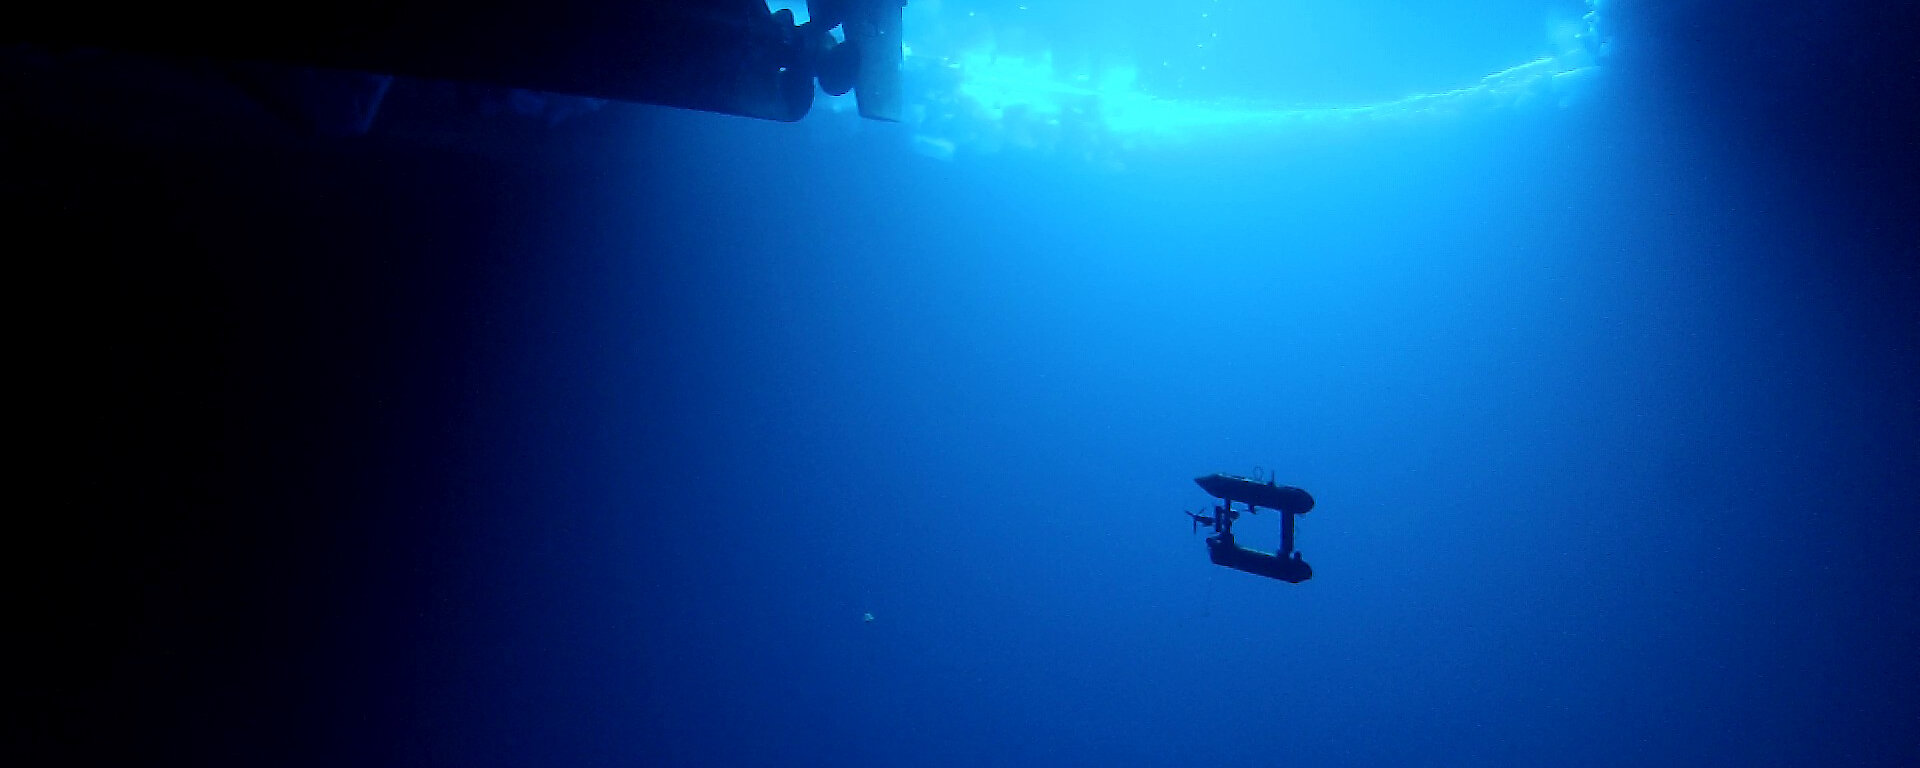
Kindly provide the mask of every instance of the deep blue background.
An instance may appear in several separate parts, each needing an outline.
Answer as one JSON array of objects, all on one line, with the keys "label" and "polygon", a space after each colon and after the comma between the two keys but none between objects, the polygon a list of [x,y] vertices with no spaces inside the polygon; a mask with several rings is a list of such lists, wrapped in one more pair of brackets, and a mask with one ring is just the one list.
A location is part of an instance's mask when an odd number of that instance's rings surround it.
[{"label": "deep blue background", "polygon": [[[10,62],[7,161],[26,463],[13,580],[30,640],[28,743],[65,759],[220,764],[579,765],[1911,765],[1920,754],[1915,476],[1920,470],[1913,72],[1892,11],[1752,14],[1674,3],[1617,8],[1627,47],[1581,104],[1186,147],[1134,157],[1124,170],[1017,152],[947,164],[911,154],[904,136],[831,118],[783,126],[623,105],[557,128],[445,123],[346,141],[309,139],[164,76]],[[1297,587],[1213,567],[1177,512],[1206,502],[1191,477],[1260,466],[1318,496],[1298,542],[1318,575]],[[1277,539],[1265,515],[1241,523],[1250,544]]]}]

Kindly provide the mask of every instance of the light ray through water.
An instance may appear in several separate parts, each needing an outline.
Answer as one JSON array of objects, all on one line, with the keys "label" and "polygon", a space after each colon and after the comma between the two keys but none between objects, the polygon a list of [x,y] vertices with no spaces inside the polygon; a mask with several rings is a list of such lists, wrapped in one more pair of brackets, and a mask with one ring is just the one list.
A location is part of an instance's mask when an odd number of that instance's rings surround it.
[{"label": "light ray through water", "polygon": [[[988,36],[965,43],[963,35],[941,34],[968,20],[945,19],[940,2],[909,3],[905,67],[909,88],[908,117],[917,151],[941,159],[1013,149],[1070,152],[1099,157],[1195,141],[1260,135],[1288,128],[1466,113],[1528,105],[1565,105],[1579,96],[1599,74],[1611,43],[1603,15],[1604,0],[1585,0],[1584,15],[1564,24],[1548,43],[1554,51],[1462,83],[1392,99],[1343,103],[1296,103],[1254,93],[1202,96],[1169,95],[1145,84],[1139,63],[1105,58],[1100,66],[1088,66],[1084,55],[1068,66],[1049,47],[1029,45],[1019,49]],[[850,98],[822,100],[833,111],[851,110]],[[915,46],[916,31],[933,44]]]}]

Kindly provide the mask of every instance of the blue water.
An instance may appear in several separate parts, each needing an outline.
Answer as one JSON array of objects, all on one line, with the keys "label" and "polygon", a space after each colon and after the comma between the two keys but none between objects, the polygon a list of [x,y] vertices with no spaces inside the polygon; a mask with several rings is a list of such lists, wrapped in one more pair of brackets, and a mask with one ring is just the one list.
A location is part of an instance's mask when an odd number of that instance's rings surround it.
[{"label": "blue water", "polygon": [[[1435,120],[1496,109],[1570,103],[1589,90],[1615,48],[1614,17],[1604,0],[1528,0],[1416,8],[1397,3],[1223,3],[1216,0],[1186,4],[952,3],[941,0],[908,6],[903,69],[909,95],[903,117],[921,154],[944,159],[1010,152],[1064,153],[1116,166],[1155,149],[1248,139],[1297,141],[1310,132],[1350,133],[1357,124]],[[826,101],[826,110],[849,112],[849,97]]]},{"label": "blue water", "polygon": [[[863,122],[829,98],[797,125],[611,103],[527,122],[494,108],[460,133],[408,109],[403,81],[372,136],[302,144],[230,115],[204,142],[74,139],[18,199],[74,253],[116,253],[66,269],[107,286],[57,293],[74,343],[26,368],[83,382],[55,443],[87,456],[64,489],[134,504],[105,535],[82,503],[62,560],[94,593],[50,613],[88,644],[54,690],[62,737],[201,764],[796,766],[1896,766],[1920,764],[1920,528],[1920,269],[1904,37],[1805,12],[1559,0],[1476,0],[1423,9],[1402,3],[941,3],[909,6],[910,120]],[[1214,566],[1182,513],[1210,503],[1194,477],[1266,472],[1317,497],[1297,536],[1315,578],[1296,586]],[[1275,548],[1278,523],[1267,512],[1238,523],[1243,545]]]},{"label": "blue water", "polygon": [[[467,759],[680,765],[1894,765],[1914,756],[1911,542],[1915,461],[1910,268],[1899,295],[1825,254],[1887,245],[1810,206],[1792,180],[1727,148],[1727,137],[1644,57],[1600,73],[1575,100],[1508,100],[1338,122],[1239,122],[1193,139],[1112,147],[1104,136],[968,147],[934,157],[914,150],[915,126],[877,126],[826,113],[794,128],[675,113],[652,120],[644,175],[607,174],[550,218],[580,252],[548,255],[515,359],[484,391],[478,434],[511,434],[535,463],[486,536],[466,543],[429,628],[447,655],[426,661],[428,723],[429,753]],[[1339,62],[1260,92],[1251,72],[1215,84],[1245,101],[1362,104],[1473,85],[1481,75],[1553,53],[1542,4],[1482,3],[1453,25],[1508,15],[1468,37],[1405,30],[1438,22],[1375,7],[1336,19],[1315,47]],[[1298,539],[1318,575],[1297,587],[1211,566],[1180,512],[1207,503],[1192,477],[1260,468],[1319,497]],[[1243,521],[1242,541],[1274,547],[1273,519]]]}]

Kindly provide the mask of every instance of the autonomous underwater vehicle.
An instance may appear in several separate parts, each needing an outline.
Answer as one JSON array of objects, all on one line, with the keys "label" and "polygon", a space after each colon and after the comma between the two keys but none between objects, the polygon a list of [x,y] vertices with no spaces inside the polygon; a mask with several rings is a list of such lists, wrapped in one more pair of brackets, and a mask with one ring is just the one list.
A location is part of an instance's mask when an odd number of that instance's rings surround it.
[{"label": "autonomous underwater vehicle", "polygon": [[[1297,584],[1312,578],[1313,570],[1294,548],[1295,518],[1312,510],[1316,502],[1309,493],[1299,488],[1233,475],[1211,474],[1194,480],[1208,494],[1221,500],[1210,515],[1188,512],[1195,530],[1201,525],[1211,526],[1215,533],[1205,539],[1209,557],[1214,564],[1253,574]],[[1233,507],[1236,502],[1245,505],[1247,514],[1257,514],[1261,507],[1279,512],[1281,517],[1281,542],[1277,553],[1270,554],[1237,545],[1231,528],[1241,513]]]}]

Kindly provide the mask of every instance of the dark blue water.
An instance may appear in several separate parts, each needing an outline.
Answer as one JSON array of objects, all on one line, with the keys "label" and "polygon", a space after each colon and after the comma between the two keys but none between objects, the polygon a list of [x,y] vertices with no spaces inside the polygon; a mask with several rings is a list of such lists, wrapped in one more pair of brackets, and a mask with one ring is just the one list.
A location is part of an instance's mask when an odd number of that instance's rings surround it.
[{"label": "dark blue water", "polygon": [[[1705,5],[1625,6],[1606,71],[1572,100],[1472,102],[1483,107],[1348,123],[1246,124],[1185,139],[1128,140],[1094,130],[1046,141],[967,143],[931,158],[908,126],[865,125],[826,111],[794,126],[618,104],[550,124],[394,105],[383,133],[347,140],[298,138],[211,95],[207,113],[128,124],[82,90],[54,100],[16,70],[9,86],[42,102],[13,121],[17,223],[35,235],[23,345],[46,487],[62,490],[15,583],[45,637],[30,728],[66,758],[214,764],[845,766],[1909,765],[1920,759],[1915,503],[1920,464],[1911,73],[1901,74],[1894,15],[1730,17]],[[1546,9],[1447,45],[1407,44],[1435,66],[1395,70],[1374,56],[1349,95],[1314,77],[1265,92],[1258,77],[1139,81],[1143,90],[1194,103],[1237,92],[1241,107],[1392,101],[1553,53]],[[1260,471],[1315,494],[1297,540],[1316,576],[1296,586],[1212,566],[1182,512],[1209,503],[1195,476]],[[1328,26],[1373,51],[1410,22],[1377,5]],[[1267,512],[1238,524],[1243,545],[1274,548],[1278,523]],[[1159,38],[1134,32],[1062,38],[1061,49]]]}]

